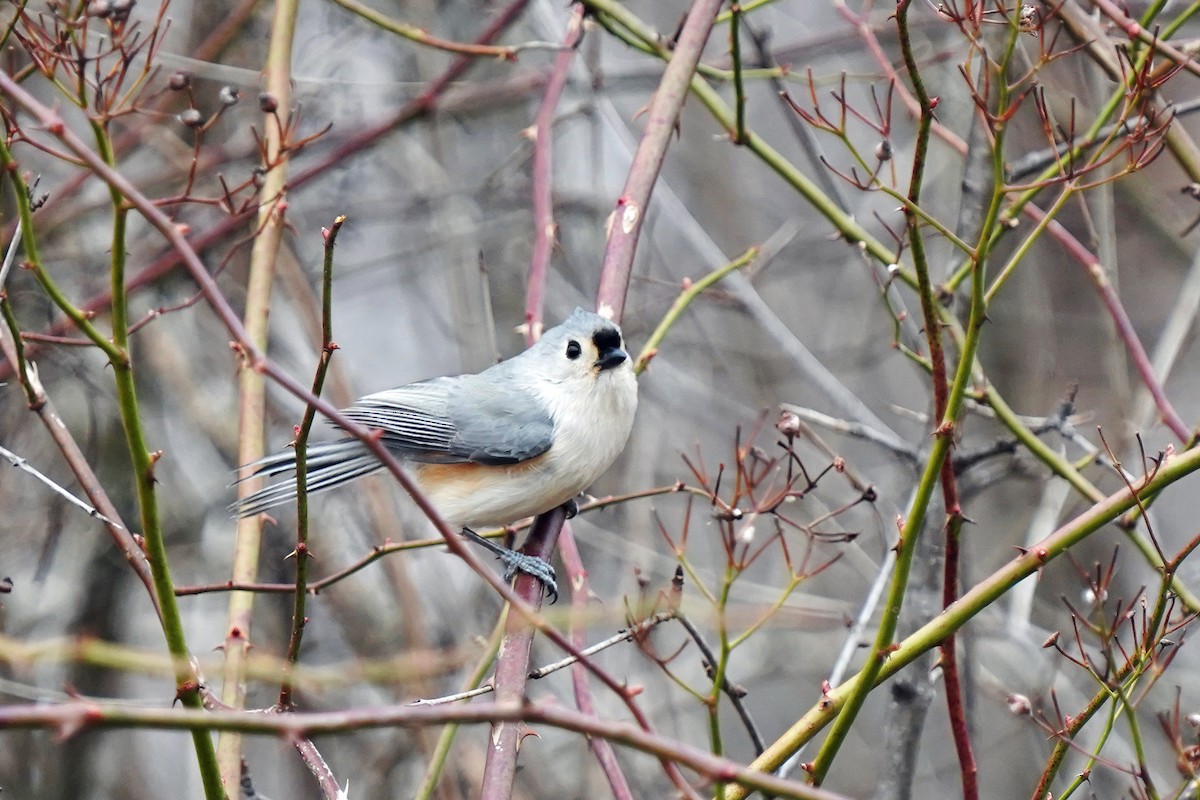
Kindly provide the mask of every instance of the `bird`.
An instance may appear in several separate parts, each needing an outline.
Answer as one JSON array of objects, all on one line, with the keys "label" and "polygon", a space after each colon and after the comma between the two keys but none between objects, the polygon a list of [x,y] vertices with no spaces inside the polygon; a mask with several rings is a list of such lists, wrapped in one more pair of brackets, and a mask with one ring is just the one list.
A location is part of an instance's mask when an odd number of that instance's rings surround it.
[{"label": "bird", "polygon": [[[519,570],[539,577],[552,597],[557,595],[553,570],[541,559],[513,552],[478,536],[472,529],[481,526],[503,526],[565,505],[573,516],[576,497],[609,468],[628,442],[637,406],[637,382],[619,325],[600,315],[578,307],[561,324],[547,330],[529,349],[478,373],[438,377],[367,395],[341,411],[348,419],[379,433],[379,441],[408,468],[416,485],[448,524],[497,553],[507,566],[506,579]],[[359,439],[347,438],[308,445],[306,455],[307,492],[323,492],[384,468],[382,463]],[[247,517],[295,499],[297,492],[295,477],[272,483],[232,503],[229,510],[237,517]],[[295,451],[287,449],[242,467],[244,479],[296,474]]]}]

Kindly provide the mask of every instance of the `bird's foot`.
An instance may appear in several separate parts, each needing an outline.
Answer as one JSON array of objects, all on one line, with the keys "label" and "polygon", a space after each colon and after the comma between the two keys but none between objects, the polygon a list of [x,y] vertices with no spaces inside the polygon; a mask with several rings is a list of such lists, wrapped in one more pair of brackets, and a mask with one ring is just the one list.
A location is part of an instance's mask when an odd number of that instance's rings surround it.
[{"label": "bird's foot", "polygon": [[488,549],[505,565],[504,580],[509,582],[518,572],[531,576],[540,582],[546,595],[550,597],[551,605],[557,601],[558,595],[555,570],[545,559],[513,550],[497,544],[491,540],[481,536],[468,528],[463,528],[462,535]]}]

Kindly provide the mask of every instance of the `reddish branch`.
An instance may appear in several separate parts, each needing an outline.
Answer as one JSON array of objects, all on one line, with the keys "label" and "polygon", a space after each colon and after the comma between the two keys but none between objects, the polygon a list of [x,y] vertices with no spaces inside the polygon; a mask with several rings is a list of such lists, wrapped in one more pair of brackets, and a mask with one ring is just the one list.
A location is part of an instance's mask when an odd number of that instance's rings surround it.
[{"label": "reddish branch", "polygon": [[48,728],[65,738],[89,729],[123,727],[199,730],[238,730],[243,732],[305,738],[372,728],[398,727],[411,728],[450,723],[535,722],[617,742],[693,769],[711,781],[724,784],[737,783],[776,796],[814,800],[846,800],[843,796],[753,770],[737,762],[675,740],[652,734],[631,723],[598,718],[550,704],[522,704],[478,703],[467,705],[420,707],[406,705],[375,707],[332,712],[276,714],[254,714],[232,711],[205,711],[109,705],[80,701],[54,705],[0,706],[0,728]]},{"label": "reddish branch", "polygon": [[[942,344],[940,317],[924,254],[923,230],[915,209],[920,208],[920,197],[933,119],[934,101],[927,92],[913,53],[907,17],[911,0],[905,0],[897,6],[896,16],[898,35],[906,67],[919,108],[918,129],[905,214],[911,251],[919,282],[919,294],[930,357],[937,428],[934,435],[953,439],[958,428],[949,413],[949,382]],[[957,665],[955,637],[951,634],[940,645],[941,663],[946,684],[946,695],[951,729],[959,761],[964,800],[978,800],[977,769],[970,741],[960,676]],[[949,607],[957,598],[958,585],[959,537],[963,520],[950,448],[939,469],[946,518],[943,587],[943,608]],[[974,254],[973,280],[984,280],[978,255]]]},{"label": "reddish branch", "polygon": [[[636,244],[652,189],[657,179],[672,134],[676,129],[684,98],[723,0],[695,0],[680,33],[671,57],[649,108],[645,130],[632,164],[625,188],[618,200],[610,226],[597,294],[597,308],[615,320],[621,320],[629,284]],[[504,741],[502,751],[494,760],[490,751],[485,777],[484,798],[507,796],[515,770],[516,748]],[[511,696],[523,696],[531,638],[512,639],[513,646],[520,646],[523,654],[518,657],[510,647],[506,636],[501,661],[510,656],[515,662],[511,669],[499,665],[496,678],[498,694],[502,667],[506,680],[512,680]],[[525,546],[526,552],[552,553],[564,516],[552,511],[546,525],[539,519]],[[641,716],[630,694],[609,675],[589,664],[594,674],[620,694],[639,720]],[[663,764],[677,789],[687,797],[695,793],[673,764],[664,760]],[[504,730],[506,736],[515,737],[515,731]],[[523,583],[518,578],[518,595]]]},{"label": "reddish branch", "polygon": [[625,184],[608,222],[609,227],[597,298],[600,311],[611,311],[612,318],[619,320],[623,314],[637,243],[646,215],[651,194],[660,172],[672,134],[676,132],[683,103],[689,91],[690,83],[723,0],[695,0],[677,39],[669,62],[645,116],[645,126]]},{"label": "reddish branch", "polygon": [[[502,705],[519,705],[524,702],[527,677],[530,671],[530,656],[534,631],[520,616],[513,614],[508,617],[494,676],[495,702]],[[480,800],[505,800],[511,796],[517,765],[517,756],[524,734],[522,725],[508,721],[500,721],[493,724],[484,769]],[[548,560],[552,555],[566,516],[563,507],[537,516],[523,552]],[[533,609],[540,609],[545,589],[538,578],[520,572],[514,587],[515,593]]]},{"label": "reddish branch", "polygon": [[[584,567],[570,526],[564,526],[559,542],[559,554],[565,568],[570,594],[570,633],[574,646],[582,649],[586,644],[582,624],[586,620],[591,592],[588,582],[588,573]],[[633,800],[633,794],[608,739],[592,737],[589,741],[589,746],[606,777],[614,800]],[[590,716],[596,715],[586,669],[578,663],[571,666],[571,678],[576,704],[580,712]]]},{"label": "reddish branch", "polygon": [[545,285],[552,252],[556,242],[556,224],[554,220],[552,163],[553,155],[553,127],[559,101],[569,76],[570,67],[582,35],[584,7],[577,2],[571,11],[562,50],[556,56],[550,78],[533,125],[529,132],[533,142],[532,185],[532,211],[534,223],[534,243],[527,283],[525,314],[527,343],[532,345],[540,336],[543,324]]}]

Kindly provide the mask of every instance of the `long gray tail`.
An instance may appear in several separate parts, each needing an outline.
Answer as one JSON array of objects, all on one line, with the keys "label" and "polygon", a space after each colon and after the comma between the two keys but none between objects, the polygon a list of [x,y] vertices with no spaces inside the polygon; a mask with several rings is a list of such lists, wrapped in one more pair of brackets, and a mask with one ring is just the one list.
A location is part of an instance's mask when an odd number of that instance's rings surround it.
[{"label": "long gray tail", "polygon": [[[334,442],[310,445],[307,450],[306,472],[308,494],[320,492],[343,484],[380,469],[382,465],[359,440],[347,439]],[[286,473],[290,478],[269,485],[231,504],[228,509],[238,518],[251,516],[267,509],[293,500],[297,494],[295,480],[295,452],[282,451],[245,466],[255,468],[251,475],[236,481],[235,485],[251,477],[272,477]]]}]

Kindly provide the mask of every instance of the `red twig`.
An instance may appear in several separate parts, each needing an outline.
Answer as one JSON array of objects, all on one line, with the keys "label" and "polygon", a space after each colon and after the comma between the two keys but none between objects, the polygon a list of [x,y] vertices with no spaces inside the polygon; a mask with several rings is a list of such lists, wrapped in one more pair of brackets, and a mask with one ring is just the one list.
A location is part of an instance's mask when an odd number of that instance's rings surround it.
[{"label": "red twig", "polygon": [[[1190,445],[1196,435],[1177,413],[1154,372],[1154,367],[1117,293],[1098,258],[1056,221],[1052,220],[1046,229],[1073,258],[1084,266],[1090,281],[1096,289],[1116,328],[1117,335],[1121,339],[1136,370],[1153,399],[1163,421],[1180,441]],[[1029,203],[1024,212],[1038,223],[1045,217],[1044,211]]]},{"label": "red twig", "polygon": [[608,222],[609,228],[597,297],[599,310],[618,320],[622,317],[638,239],[645,219],[651,194],[662,166],[672,133],[676,131],[683,103],[689,91],[690,82],[723,0],[695,0],[680,32],[670,60],[647,111],[645,129],[634,156],[627,180]]},{"label": "red twig", "polygon": [[[494,677],[496,703],[520,705],[526,702],[525,690],[530,666],[530,658],[534,629],[518,615],[512,614],[508,618]],[[506,800],[511,797],[518,752],[523,735],[521,725],[501,720],[493,725],[485,762],[483,781],[480,796],[481,800]],[[523,552],[549,560],[566,517],[564,509],[559,508],[537,516]],[[541,607],[544,589],[538,578],[520,573],[514,587],[515,593],[535,611]]]},{"label": "red twig", "polygon": [[[1139,376],[1154,400],[1159,412],[1165,423],[1181,441],[1190,443],[1194,435],[1174,410],[1152,368],[1139,339],[1103,271],[1098,258],[1069,231],[1056,220],[1051,220],[1045,231],[1063,247],[1065,251],[1088,271],[1089,277],[1101,292],[1106,309],[1113,318],[1120,337],[1137,369]],[[867,19],[844,5],[838,5],[839,13],[854,26],[888,79],[893,81],[897,79],[896,71],[890,59],[880,46],[877,38]],[[962,138],[935,120],[932,127],[933,132],[960,155],[966,153],[967,145]],[[915,98],[898,83],[897,92],[900,99],[912,116],[919,116],[920,110]],[[1036,223],[1045,217],[1045,213],[1033,203],[1026,203],[1020,211]],[[1097,2],[1102,11],[1113,4]]]},{"label": "red twig", "polygon": [[[977,767],[971,744],[961,678],[958,667],[955,635],[950,635],[940,645],[940,659],[946,691],[949,721],[959,763],[964,800],[976,800],[979,796]],[[964,519],[962,511],[955,506],[957,511],[948,515],[946,526],[943,578],[943,608],[947,608],[958,599],[958,591],[961,531]],[[947,473],[953,474],[952,459],[948,458],[943,467],[943,482]],[[944,494],[947,493],[945,481],[943,483]]]},{"label": "red twig", "polygon": [[[905,215],[913,257],[920,285],[920,298],[931,365],[937,436],[954,438],[957,427],[949,409],[949,381],[934,293],[929,278],[920,222],[914,210],[920,207],[929,138],[933,122],[933,101],[927,92],[912,51],[907,16],[911,0],[898,3],[896,18],[900,42],[919,111],[919,124]],[[950,635],[940,645],[950,723],[959,763],[964,800],[978,800],[977,772],[966,720],[961,681],[957,667],[955,636]],[[946,517],[946,536],[943,569],[943,608],[948,607],[957,600],[958,588],[959,536],[963,520],[952,459],[948,452],[940,467],[940,480]],[[980,283],[984,278],[976,254],[972,280]],[[976,295],[982,297],[982,288],[976,284]]]},{"label": "red twig", "polygon": [[553,185],[552,172],[554,119],[560,98],[569,76],[571,63],[582,36],[584,8],[581,3],[576,3],[569,18],[563,48],[556,57],[542,101],[529,134],[533,140],[532,189],[532,211],[534,222],[534,242],[527,282],[525,314],[527,343],[532,344],[540,337],[543,321],[545,284],[551,256],[556,240],[556,227],[553,210]]},{"label": "red twig", "polygon": [[[582,623],[586,620],[590,593],[587,571],[584,567],[570,526],[564,526],[559,542],[559,555],[564,565],[568,584],[570,588],[571,622],[570,634],[574,645],[581,649],[586,646]],[[606,777],[614,800],[633,800],[633,795],[610,742],[606,739],[590,738],[589,746]],[[594,715],[595,710],[586,670],[582,664],[577,663],[571,667],[572,686],[577,707],[583,714]]]}]

